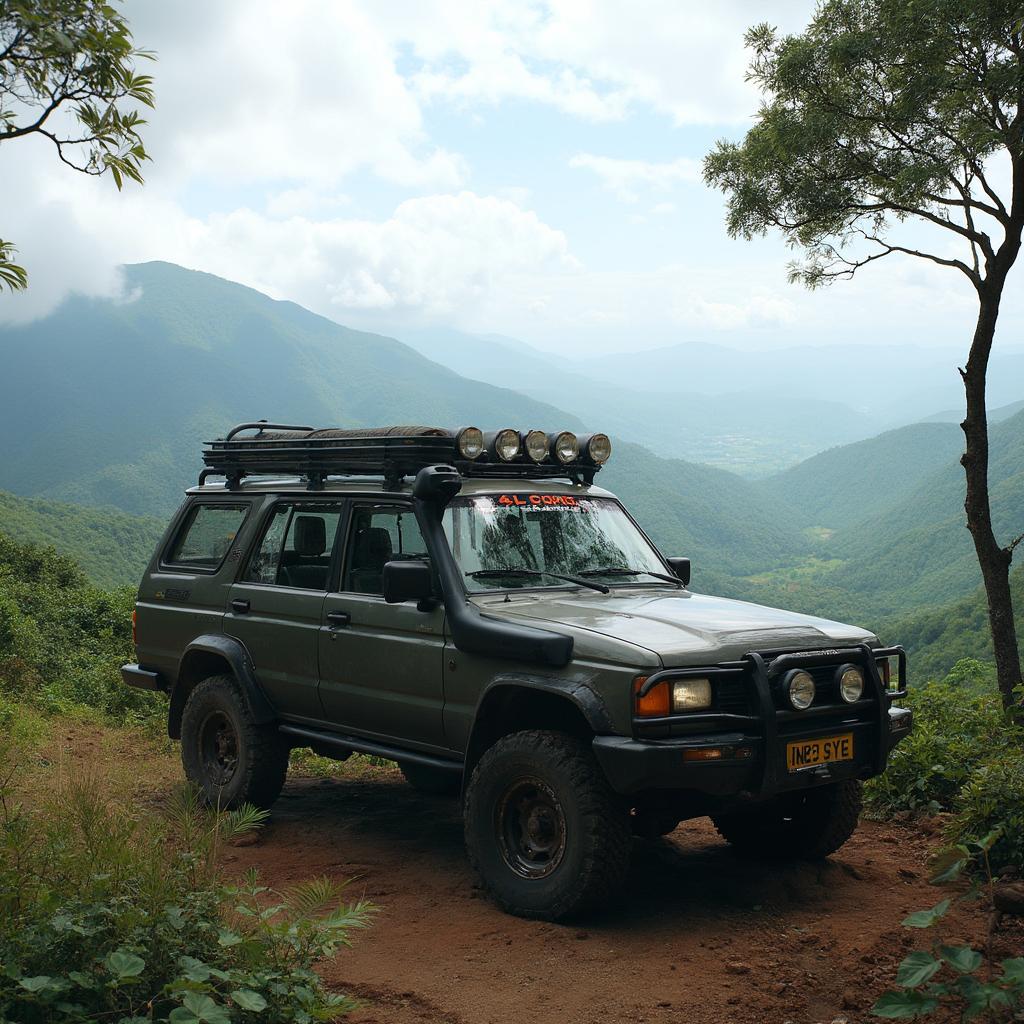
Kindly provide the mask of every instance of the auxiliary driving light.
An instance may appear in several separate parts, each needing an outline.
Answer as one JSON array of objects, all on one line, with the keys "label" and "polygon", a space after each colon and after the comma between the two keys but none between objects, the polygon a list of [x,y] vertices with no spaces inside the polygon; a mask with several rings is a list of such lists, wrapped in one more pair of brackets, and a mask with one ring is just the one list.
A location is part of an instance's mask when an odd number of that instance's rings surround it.
[{"label": "auxiliary driving light", "polygon": [[579,446],[577,436],[571,432],[564,431],[556,434],[549,435],[550,446],[552,454],[559,462],[566,464],[576,461],[579,456]]},{"label": "auxiliary driving light", "polygon": [[611,442],[607,435],[602,433],[596,433],[580,439],[580,447],[590,462],[596,465],[603,465],[611,455]]},{"label": "auxiliary driving light", "polygon": [[811,706],[815,698],[816,686],[813,678],[807,671],[797,669],[788,672],[783,683],[789,701],[792,707],[797,710],[805,710]]},{"label": "auxiliary driving light", "polygon": [[459,453],[464,458],[471,460],[477,459],[484,450],[484,439],[482,431],[475,427],[464,427],[457,433],[456,442]]},{"label": "auxiliary driving light", "polygon": [[513,429],[508,428],[498,431],[494,436],[492,449],[499,459],[506,462],[512,461],[519,455],[521,442],[519,432]]},{"label": "auxiliary driving light", "polygon": [[548,457],[548,443],[547,436],[544,431],[538,430],[531,430],[525,434],[523,441],[523,445],[529,458],[536,463],[541,463]]},{"label": "auxiliary driving light", "polygon": [[843,664],[837,669],[836,674],[840,696],[845,703],[852,704],[860,700],[864,691],[864,675],[860,668],[851,664]]},{"label": "auxiliary driving light", "polygon": [[673,681],[672,687],[672,711],[677,712],[683,712],[705,710],[711,707],[712,699],[712,691],[710,681],[704,678]]}]

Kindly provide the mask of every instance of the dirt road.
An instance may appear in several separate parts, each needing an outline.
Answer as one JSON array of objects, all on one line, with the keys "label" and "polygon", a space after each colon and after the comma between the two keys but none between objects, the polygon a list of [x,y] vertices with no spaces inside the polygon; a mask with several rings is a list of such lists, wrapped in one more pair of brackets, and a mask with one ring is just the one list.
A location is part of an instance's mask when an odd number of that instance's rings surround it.
[{"label": "dirt road", "polygon": [[[257,844],[233,850],[231,868],[258,867],[265,881],[277,888],[319,874],[356,879],[351,892],[370,898],[382,908],[374,926],[323,971],[330,983],[369,1001],[351,1020],[362,1024],[512,1024],[770,1022],[861,1021],[916,938],[898,925],[907,912],[934,905],[943,894],[926,884],[925,858],[934,841],[918,830],[867,823],[834,860],[821,865],[764,865],[738,860],[706,821],[683,824],[667,841],[636,844],[632,869],[621,904],[600,917],[569,926],[523,921],[503,915],[478,891],[464,855],[457,801],[419,796],[395,774],[383,771],[363,780],[291,780]],[[951,917],[947,938],[979,941],[985,930],[981,913],[960,908]],[[1007,956],[1024,948],[1024,932],[1011,930],[999,938]]]}]

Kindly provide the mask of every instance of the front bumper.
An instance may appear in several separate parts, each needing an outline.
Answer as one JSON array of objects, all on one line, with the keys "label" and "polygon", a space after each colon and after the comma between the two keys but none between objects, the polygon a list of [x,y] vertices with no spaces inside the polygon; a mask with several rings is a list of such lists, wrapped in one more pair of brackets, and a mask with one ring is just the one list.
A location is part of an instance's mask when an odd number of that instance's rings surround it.
[{"label": "front bumper", "polygon": [[[804,652],[777,656],[779,664],[787,669],[804,661],[820,666],[823,653],[829,663],[855,659],[863,665],[874,691],[872,699],[847,707],[819,708],[805,714],[778,709],[772,691],[772,674],[764,657],[751,654],[748,675],[756,713],[746,717],[735,715],[703,716],[708,726],[723,725],[696,732],[698,715],[681,721],[682,736],[673,728],[662,728],[662,736],[597,736],[593,741],[594,754],[611,785],[618,793],[629,794],[647,790],[686,791],[711,797],[765,799],[779,793],[850,779],[866,779],[884,772],[891,750],[912,730],[912,711],[891,705],[893,700],[906,694],[905,656],[900,648],[885,649],[900,657],[900,682],[897,692],[884,687],[874,660],[881,655],[865,647],[829,652]],[[853,758],[791,771],[787,763],[787,745],[796,742],[847,735],[853,736]],[[702,759],[702,752],[714,754],[714,759]]]}]

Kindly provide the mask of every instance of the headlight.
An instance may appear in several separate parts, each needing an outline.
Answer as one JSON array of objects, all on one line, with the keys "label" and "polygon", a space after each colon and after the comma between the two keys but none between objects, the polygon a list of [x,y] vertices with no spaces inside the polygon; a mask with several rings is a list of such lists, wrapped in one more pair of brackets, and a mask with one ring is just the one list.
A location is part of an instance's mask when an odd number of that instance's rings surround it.
[{"label": "headlight", "polygon": [[493,444],[493,452],[503,461],[511,461],[517,457],[520,451],[520,436],[517,430],[510,429],[503,429],[496,433]]},{"label": "headlight", "polygon": [[845,703],[852,704],[861,699],[864,689],[864,676],[862,671],[859,667],[849,664],[839,666],[836,675],[840,696]]},{"label": "headlight", "polygon": [[542,462],[547,458],[548,452],[548,445],[547,436],[542,430],[531,430],[524,436],[524,446],[528,456],[533,462],[538,463]]},{"label": "headlight", "polygon": [[607,461],[611,453],[611,442],[607,435],[598,432],[582,440],[582,447],[589,461],[596,465],[601,465]]},{"label": "headlight", "polygon": [[795,710],[804,710],[810,707],[815,699],[816,689],[814,679],[808,672],[801,670],[792,670],[785,678],[784,686],[790,703]]},{"label": "headlight", "polygon": [[477,427],[466,427],[459,431],[456,438],[458,451],[462,457],[471,460],[477,459],[483,450],[484,444],[483,432]]},{"label": "headlight", "polygon": [[672,711],[677,712],[683,712],[703,710],[710,708],[712,701],[712,693],[710,681],[706,679],[687,679],[673,682],[672,687]]},{"label": "headlight", "polygon": [[579,447],[576,435],[566,431],[551,436],[551,452],[557,460],[564,464],[576,461],[579,456]]}]

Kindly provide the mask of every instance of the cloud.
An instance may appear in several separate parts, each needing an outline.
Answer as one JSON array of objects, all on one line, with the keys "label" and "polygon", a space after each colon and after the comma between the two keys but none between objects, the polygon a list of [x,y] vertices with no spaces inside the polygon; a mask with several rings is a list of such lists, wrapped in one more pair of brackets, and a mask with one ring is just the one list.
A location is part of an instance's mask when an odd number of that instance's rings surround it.
[{"label": "cloud", "polygon": [[[595,173],[606,187],[624,202],[635,203],[640,199],[640,189],[647,188],[665,191],[681,182],[699,182],[701,178],[701,165],[699,161],[684,157],[668,162],[650,162],[641,160],[604,157],[581,152],[570,159],[569,166],[573,168],[585,168]],[[664,207],[657,212],[669,212]]]}]

